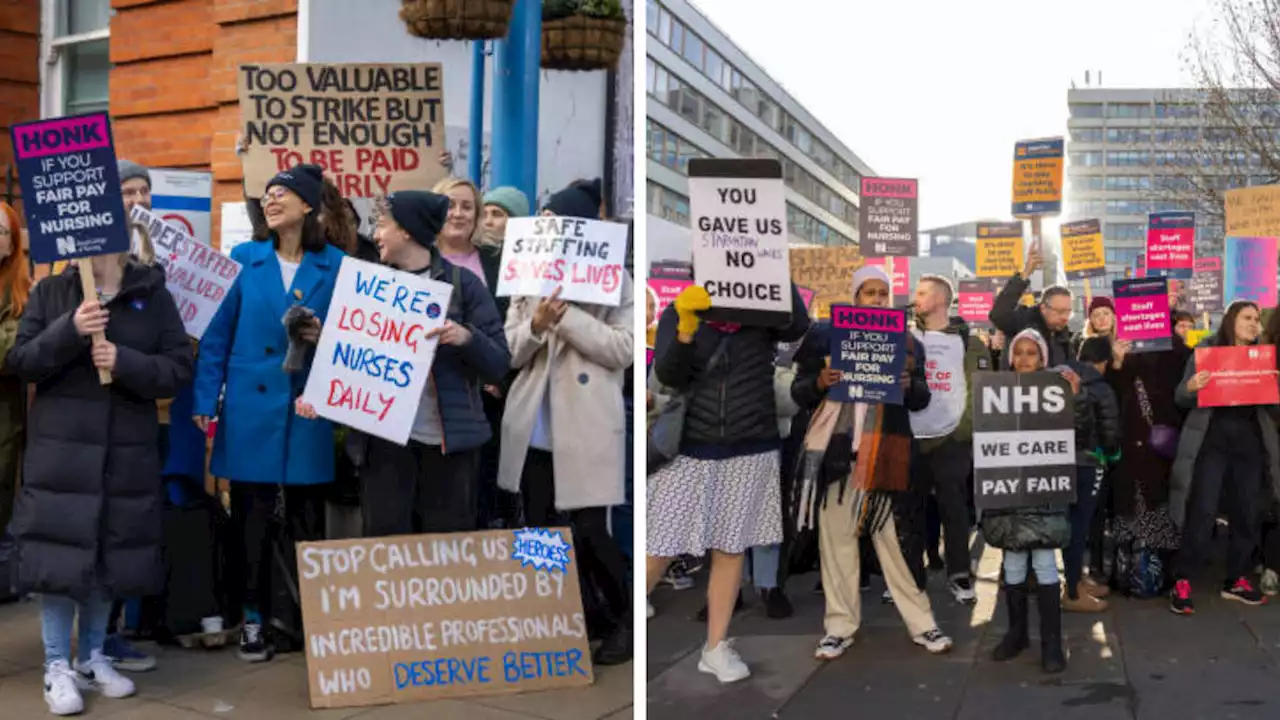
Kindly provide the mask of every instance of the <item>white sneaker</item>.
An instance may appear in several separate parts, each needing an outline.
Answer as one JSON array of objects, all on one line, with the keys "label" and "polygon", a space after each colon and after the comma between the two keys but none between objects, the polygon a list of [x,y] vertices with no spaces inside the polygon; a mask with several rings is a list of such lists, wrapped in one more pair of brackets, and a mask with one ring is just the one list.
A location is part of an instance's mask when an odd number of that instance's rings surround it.
[{"label": "white sneaker", "polygon": [[60,716],[75,715],[84,711],[84,703],[76,682],[76,674],[65,660],[57,660],[47,666],[44,678],[44,697],[51,713]]},{"label": "white sneaker", "polygon": [[913,642],[918,645],[925,647],[931,654],[942,654],[947,652],[952,648],[953,644],[952,640],[941,632],[939,629],[935,628],[913,638]]},{"label": "white sneaker", "polygon": [[699,671],[714,675],[722,683],[730,683],[742,680],[750,676],[750,671],[738,654],[732,647],[729,641],[723,641],[710,650],[703,648],[698,666]]},{"label": "white sneaker", "polygon": [[957,602],[961,604],[971,604],[976,603],[976,593],[974,589],[972,580],[964,577],[960,577],[948,581],[948,588]]},{"label": "white sneaker", "polygon": [[92,652],[90,662],[83,664],[78,664],[76,669],[83,684],[90,689],[96,690],[106,697],[115,699],[126,698],[135,694],[136,690],[133,681],[119,673],[114,667],[111,660],[100,652],[96,650]]},{"label": "white sneaker", "polygon": [[888,588],[882,593],[882,604],[893,605],[894,601],[892,593]]},{"label": "white sneaker", "polygon": [[854,644],[854,639],[852,636],[846,637],[842,637],[827,635],[819,643],[815,651],[814,658],[822,660],[833,660],[842,656],[846,650]]}]

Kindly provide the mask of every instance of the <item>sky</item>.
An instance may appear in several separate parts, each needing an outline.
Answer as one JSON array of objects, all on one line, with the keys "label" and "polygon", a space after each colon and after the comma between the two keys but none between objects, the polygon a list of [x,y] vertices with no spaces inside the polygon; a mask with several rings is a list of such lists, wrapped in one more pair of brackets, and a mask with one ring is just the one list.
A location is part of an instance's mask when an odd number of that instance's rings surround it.
[{"label": "sky", "polygon": [[1017,140],[1066,134],[1067,92],[1073,80],[1083,88],[1085,70],[1102,71],[1105,87],[1141,88],[1186,86],[1190,78],[1183,57],[1192,30],[1209,28],[1213,0],[1083,0],[1065,1],[842,0],[690,0],[793,97],[880,176],[920,178],[920,230],[985,218],[1009,218],[1013,147]]}]

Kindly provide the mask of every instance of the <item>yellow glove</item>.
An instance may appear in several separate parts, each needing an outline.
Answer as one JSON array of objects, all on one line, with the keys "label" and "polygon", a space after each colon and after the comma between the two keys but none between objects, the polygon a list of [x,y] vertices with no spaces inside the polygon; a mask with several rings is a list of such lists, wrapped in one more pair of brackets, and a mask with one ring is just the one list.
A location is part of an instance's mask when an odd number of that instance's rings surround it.
[{"label": "yellow glove", "polygon": [[711,308],[711,299],[705,288],[699,285],[694,284],[685,288],[676,298],[673,303],[678,316],[678,333],[684,335],[693,335],[697,330],[701,321],[698,313]]}]

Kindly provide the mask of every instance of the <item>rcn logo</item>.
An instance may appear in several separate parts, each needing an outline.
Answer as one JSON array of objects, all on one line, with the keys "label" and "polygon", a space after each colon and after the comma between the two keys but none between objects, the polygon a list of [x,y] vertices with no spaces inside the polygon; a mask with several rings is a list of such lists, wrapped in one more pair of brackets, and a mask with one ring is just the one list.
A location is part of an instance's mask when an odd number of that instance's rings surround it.
[{"label": "rcn logo", "polygon": [[74,237],[70,236],[56,238],[56,248],[59,256],[64,256],[74,254],[77,250],[77,245]]}]

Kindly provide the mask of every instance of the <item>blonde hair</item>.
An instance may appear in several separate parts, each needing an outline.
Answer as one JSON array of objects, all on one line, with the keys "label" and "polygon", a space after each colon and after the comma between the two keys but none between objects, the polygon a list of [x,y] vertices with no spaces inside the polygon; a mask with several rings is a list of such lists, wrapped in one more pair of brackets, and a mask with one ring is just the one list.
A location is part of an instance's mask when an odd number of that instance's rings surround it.
[{"label": "blonde hair", "polygon": [[[131,223],[131,230],[137,233],[140,239],[140,246],[138,252],[137,260],[144,265],[150,266],[155,264],[156,255],[153,243],[148,230],[145,225],[138,223]],[[126,252],[122,258],[122,264],[127,263],[128,255]]]},{"label": "blonde hair", "polygon": [[477,186],[469,180],[452,177],[446,177],[436,183],[431,192],[447,196],[450,191],[459,187],[464,187],[470,190],[474,198],[475,214],[473,222],[473,228],[470,238],[471,246],[478,247],[496,244],[493,240],[487,237],[483,231],[480,214],[483,207],[483,196]]}]

